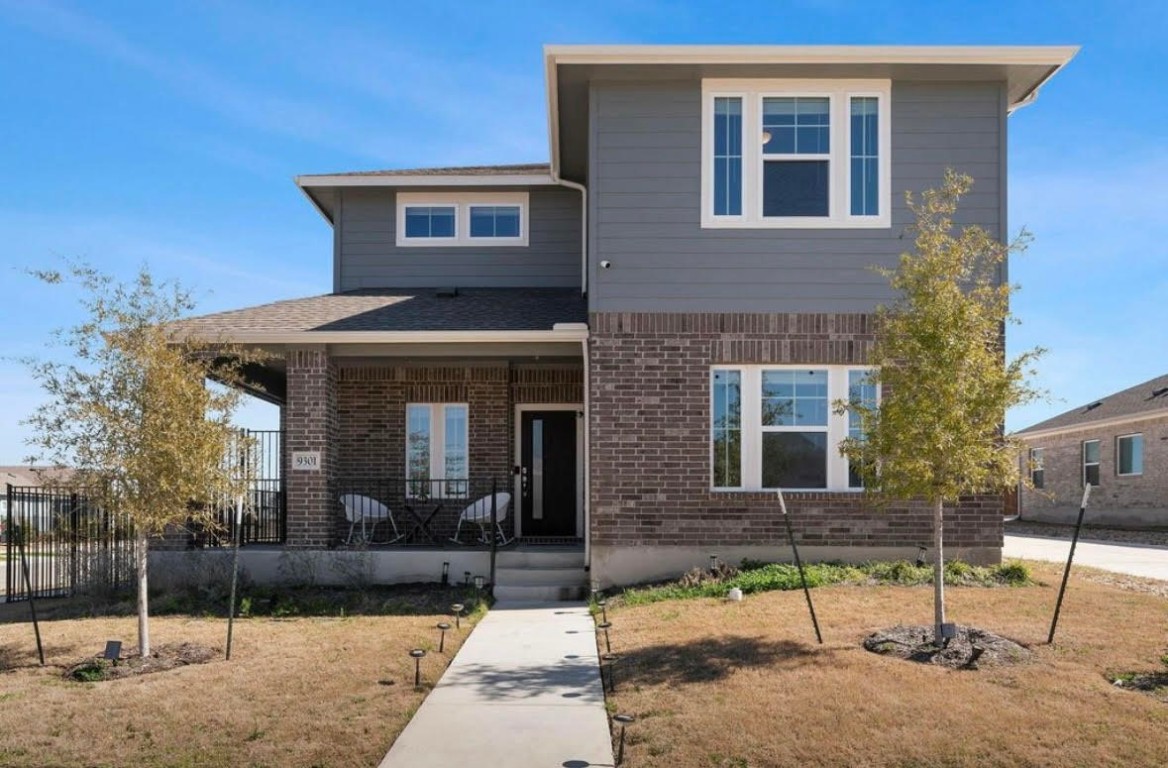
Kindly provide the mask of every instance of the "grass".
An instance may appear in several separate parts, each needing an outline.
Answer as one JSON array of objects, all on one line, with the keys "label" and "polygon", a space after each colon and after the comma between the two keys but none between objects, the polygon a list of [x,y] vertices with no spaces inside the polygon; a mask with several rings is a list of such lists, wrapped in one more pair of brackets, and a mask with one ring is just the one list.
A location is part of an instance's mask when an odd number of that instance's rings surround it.
[{"label": "grass", "polygon": [[[48,667],[39,668],[27,604],[0,605],[0,734],[0,766],[88,765],[101,766],[337,766],[377,765],[468,634],[468,626],[483,613],[462,620],[462,631],[447,631],[444,656],[437,655],[437,622],[451,619],[443,610],[454,600],[470,603],[460,591],[424,588],[378,590],[364,597],[350,595],[327,610],[326,601],[338,593],[303,590],[284,593],[269,615],[236,621],[232,658],[139,677],[96,683],[76,683],[63,678],[65,667],[102,650],[107,639],[122,639],[128,647],[136,643],[136,618],[132,615],[84,617],[94,606],[80,601],[41,601],[37,604]],[[151,623],[153,644],[189,642],[224,648],[226,620],[201,613],[154,616]],[[414,662],[407,650],[424,647],[422,692],[413,689]],[[363,604],[379,615],[354,615],[352,606]]]},{"label": "grass", "polygon": [[[706,597],[724,597],[729,589],[736,587],[746,594],[778,590],[795,590],[803,588],[797,568],[790,564],[746,564],[737,574],[728,578],[692,584],[672,583],[633,588],[623,591],[613,602],[629,605],[641,605],[660,601]],[[804,565],[808,587],[844,584],[862,585],[889,584],[908,586],[931,584],[933,573],[932,565],[917,566],[907,561],[865,563],[861,565],[822,563]],[[988,567],[974,566],[957,560],[946,563],[946,583],[955,586],[1021,586],[1030,583],[1029,570],[1016,561]]]},{"label": "grass", "polygon": [[1053,647],[1044,644],[1061,574],[1058,564],[1030,564],[1036,585],[1017,589],[953,589],[948,592],[949,620],[986,629],[1031,646],[1036,659],[1028,664],[957,672],[864,652],[859,642],[872,630],[897,624],[931,624],[933,595],[928,587],[834,585],[812,591],[826,644],[817,646],[801,591],[758,592],[738,604],[710,598],[609,603],[613,651],[620,655],[617,692],[608,699],[611,710],[638,716],[628,731],[625,765],[724,768],[731,766],[1159,766],[1168,764],[1168,705],[1151,696],[1121,689],[1108,679],[1126,671],[1164,669],[1160,658],[1168,641],[1168,600],[1131,579],[1123,589],[1089,569],[1075,569]]}]

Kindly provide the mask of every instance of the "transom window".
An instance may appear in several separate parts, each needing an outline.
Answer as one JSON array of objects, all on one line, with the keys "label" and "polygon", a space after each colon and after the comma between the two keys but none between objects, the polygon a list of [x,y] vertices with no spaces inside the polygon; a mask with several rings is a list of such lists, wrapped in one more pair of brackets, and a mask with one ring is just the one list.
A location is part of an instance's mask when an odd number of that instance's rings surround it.
[{"label": "transom window", "polygon": [[1121,476],[1134,475],[1141,475],[1143,471],[1143,456],[1144,440],[1142,434],[1134,434],[1117,437],[1117,474]]},{"label": "transom window", "polygon": [[848,462],[838,451],[838,444],[845,436],[862,434],[858,423],[852,423],[847,415],[833,414],[831,403],[838,399],[877,398],[876,386],[868,380],[868,369],[853,369],[837,366],[800,367],[790,366],[717,366],[711,370],[711,448],[712,488],[720,490],[798,489],[837,489],[856,488]]},{"label": "transom window", "polygon": [[526,246],[528,242],[528,193],[501,192],[497,193],[472,192],[464,193],[404,193],[397,194],[397,245],[401,247],[418,246]]},{"label": "transom window", "polygon": [[1100,486],[1100,440],[1090,440],[1082,442],[1082,481],[1084,485]]},{"label": "transom window", "polygon": [[702,227],[890,227],[890,80],[709,80],[703,80]]},{"label": "transom window", "polygon": [[469,474],[468,433],[468,406],[464,404],[411,403],[406,406],[406,466],[407,492],[413,497],[444,495],[453,496],[466,494]]}]

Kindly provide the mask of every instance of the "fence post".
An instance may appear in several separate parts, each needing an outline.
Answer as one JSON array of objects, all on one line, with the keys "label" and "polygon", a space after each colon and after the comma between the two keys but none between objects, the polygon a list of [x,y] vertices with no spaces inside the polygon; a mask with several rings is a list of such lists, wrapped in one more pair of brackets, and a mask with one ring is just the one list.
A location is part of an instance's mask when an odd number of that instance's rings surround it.
[{"label": "fence post", "polygon": [[5,576],[6,580],[5,601],[12,602],[12,597],[15,571],[13,553],[13,527],[14,491],[12,484],[6,482],[6,506],[5,535],[6,541]]},{"label": "fence post", "polygon": [[491,513],[491,518],[490,539],[491,543],[490,550],[490,575],[489,594],[493,599],[495,592],[496,570],[496,557],[499,533],[498,531],[497,508],[497,478],[492,478]]},{"label": "fence post", "polygon": [[76,586],[80,579],[81,566],[79,560],[80,518],[79,499],[77,493],[71,493],[69,497],[69,534],[70,549],[69,572],[69,582],[67,586],[67,592],[71,596],[76,594]]}]

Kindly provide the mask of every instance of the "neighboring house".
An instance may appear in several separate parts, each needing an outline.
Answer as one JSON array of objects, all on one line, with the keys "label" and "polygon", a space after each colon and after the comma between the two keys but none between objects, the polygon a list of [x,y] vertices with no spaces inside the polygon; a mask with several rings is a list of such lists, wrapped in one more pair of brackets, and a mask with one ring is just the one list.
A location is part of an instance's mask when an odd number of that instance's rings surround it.
[{"label": "neighboring house", "polygon": [[[0,532],[7,532],[10,491],[26,493],[30,491],[36,494],[37,490],[53,484],[67,482],[71,475],[71,470],[55,467],[30,465],[18,466],[0,466]],[[41,528],[48,527],[51,515],[46,511],[40,511],[34,522]]]},{"label": "neighboring house", "polygon": [[[465,501],[498,488],[516,496],[504,529],[526,544],[563,545],[579,555],[559,562],[606,585],[665,577],[710,560],[780,559],[789,553],[774,490],[783,486],[807,557],[857,560],[914,555],[931,530],[930,510],[914,503],[874,510],[836,448],[853,426],[831,408],[834,399],[877,396],[865,379],[875,309],[894,297],[874,266],[892,267],[909,244],[904,193],[939,185],[948,166],[977,180],[958,217],[1006,240],[1007,119],[1075,54],[1074,47],[947,47],[553,46],[545,49],[551,163],[303,175],[296,183],[334,232],[332,293],[195,318],[185,324],[193,334],[266,347],[276,358],[255,375],[267,399],[280,404],[286,440],[287,549],[327,548],[351,539],[338,496],[351,491],[382,500],[411,533],[401,542],[449,539]],[[961,557],[995,562],[1003,545],[1001,499],[968,499],[946,522],[946,540]],[[481,552],[395,548],[378,551],[379,579],[436,574],[435,559],[482,574]],[[509,572],[539,559],[509,558],[498,582],[524,577]]]},{"label": "neighboring house", "polygon": [[1022,487],[1019,511],[1022,519],[1051,522],[1074,523],[1087,482],[1093,486],[1084,520],[1089,523],[1139,527],[1168,526],[1168,375],[1164,375],[1059,415],[1018,432],[1028,449],[1023,458],[1023,471],[1029,474],[1034,488]]}]

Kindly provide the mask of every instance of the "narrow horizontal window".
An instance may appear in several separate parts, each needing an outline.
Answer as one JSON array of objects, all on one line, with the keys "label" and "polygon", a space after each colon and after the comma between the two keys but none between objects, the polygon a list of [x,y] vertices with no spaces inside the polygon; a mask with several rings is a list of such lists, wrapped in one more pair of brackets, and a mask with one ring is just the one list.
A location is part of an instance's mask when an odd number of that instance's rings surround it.
[{"label": "narrow horizontal window", "polygon": [[470,210],[470,238],[519,238],[521,233],[521,210],[519,206],[483,206],[471,205]]},{"label": "narrow horizontal window", "polygon": [[405,212],[405,234],[407,238],[454,238],[456,234],[456,206],[407,206]]}]

